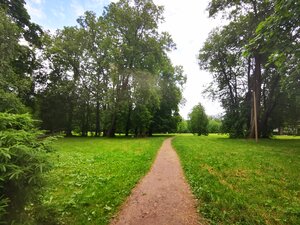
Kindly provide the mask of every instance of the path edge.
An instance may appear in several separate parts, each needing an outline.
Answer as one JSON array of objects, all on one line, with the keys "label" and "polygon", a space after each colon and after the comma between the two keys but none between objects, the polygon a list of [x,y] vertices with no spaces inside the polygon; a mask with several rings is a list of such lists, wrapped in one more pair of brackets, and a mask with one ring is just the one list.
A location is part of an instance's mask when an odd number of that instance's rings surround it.
[{"label": "path edge", "polygon": [[[129,194],[126,198],[126,199],[122,204],[121,202],[120,206],[116,208],[118,209],[116,211],[109,220],[108,223],[108,225],[115,224],[113,223],[119,216],[119,215],[123,209],[127,204],[129,200],[130,197],[134,191],[139,185],[142,181],[151,171],[158,156],[159,152],[160,152],[164,142],[168,139],[171,139],[171,145],[174,150],[175,152],[175,150],[172,145],[172,139],[176,138],[174,137],[176,136],[170,136],[172,137],[168,137],[163,140],[162,143],[157,151],[149,169],[139,180],[131,190]],[[177,152],[176,153],[177,155]]]},{"label": "path edge", "polygon": [[186,183],[190,192],[191,193],[194,200],[196,204],[196,211],[198,215],[199,221],[201,225],[209,225],[209,222],[205,218],[200,211],[201,202],[200,199],[196,198],[196,195],[194,193],[190,183],[186,176],[186,174],[183,168],[181,159],[178,153],[177,154],[177,149],[173,146],[173,142],[172,142],[176,137],[177,136],[173,136],[171,140],[171,145],[172,149],[176,152],[177,157],[178,157],[181,169],[182,169],[184,182]]}]

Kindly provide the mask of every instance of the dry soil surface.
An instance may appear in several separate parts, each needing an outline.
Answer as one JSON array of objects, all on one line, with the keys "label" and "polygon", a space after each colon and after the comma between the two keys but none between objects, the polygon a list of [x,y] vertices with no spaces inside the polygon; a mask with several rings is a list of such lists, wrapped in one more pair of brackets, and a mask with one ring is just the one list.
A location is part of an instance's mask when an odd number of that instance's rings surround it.
[{"label": "dry soil surface", "polygon": [[183,174],[179,159],[171,144],[171,138],[164,141],[159,151],[156,159],[150,171],[133,190],[117,216],[112,220],[111,225],[197,225],[201,224],[200,219],[196,211],[196,201],[192,194]]}]

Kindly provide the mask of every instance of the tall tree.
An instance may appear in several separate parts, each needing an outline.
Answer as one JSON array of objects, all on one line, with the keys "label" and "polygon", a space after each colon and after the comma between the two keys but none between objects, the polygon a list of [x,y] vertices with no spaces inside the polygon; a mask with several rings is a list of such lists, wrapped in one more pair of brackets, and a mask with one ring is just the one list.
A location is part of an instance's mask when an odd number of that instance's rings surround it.
[{"label": "tall tree", "polygon": [[182,99],[182,87],[186,81],[186,77],[183,73],[183,68],[179,66],[173,67],[169,60],[166,60],[166,63],[160,75],[158,83],[159,87],[160,97],[160,105],[154,116],[153,122],[151,126],[150,133],[155,132],[161,133],[172,132],[176,132],[177,126],[181,119],[179,113],[179,105]]},{"label": "tall tree", "polygon": [[109,28],[106,20],[102,17],[97,18],[94,12],[86,12],[84,16],[81,17],[77,20],[79,24],[81,29],[83,29],[86,42],[86,60],[90,67],[88,74],[90,82],[89,86],[91,93],[91,100],[95,107],[95,135],[98,136],[100,135],[100,125],[101,121],[100,108],[104,112],[107,106],[107,99],[108,91],[110,67],[110,62],[113,60],[112,55],[113,57],[112,51],[113,45],[112,43],[116,41],[109,35]]},{"label": "tall tree", "polygon": [[[135,1],[123,0],[117,3],[111,3],[105,10],[103,16],[98,17],[92,12],[87,12],[78,19],[79,27],[66,27],[53,35],[44,35],[44,54],[49,68],[45,70],[46,74],[45,79],[41,79],[40,89],[41,113],[45,129],[58,130],[63,126],[67,135],[71,135],[72,130],[76,130],[84,136],[91,130],[98,137],[102,129],[103,135],[113,137],[116,132],[124,132],[127,136],[131,132],[141,136],[150,135],[154,131],[163,131],[159,126],[165,126],[164,130],[176,129],[176,124],[178,120],[178,105],[181,99],[181,88],[185,80],[182,69],[173,66],[167,56],[166,52],[171,50],[175,46],[169,34],[158,32],[158,25],[162,20],[162,7],[157,6],[151,1],[139,0]],[[54,110],[62,105],[66,106],[62,110]]]},{"label": "tall tree", "polygon": [[0,43],[1,41],[0,50],[0,97],[0,111],[2,112],[7,111],[13,113],[24,112],[25,108],[18,96],[21,90],[24,86],[21,81],[18,77],[15,71],[14,66],[15,58],[19,57],[18,56],[20,47],[18,43],[21,34],[19,29],[11,20],[0,7]]},{"label": "tall tree", "polygon": [[40,39],[43,33],[43,31],[40,26],[30,21],[30,17],[25,7],[25,3],[26,4],[24,0],[0,0],[0,8],[4,9],[7,13],[13,20],[18,27],[20,28],[22,35],[25,39],[27,41],[31,44],[38,46],[41,46],[41,39]]},{"label": "tall tree", "polygon": [[247,80],[250,75],[249,72],[251,68],[247,59],[244,59],[242,55],[243,47],[246,43],[247,33],[240,27],[241,23],[233,22],[221,30],[218,29],[212,32],[199,53],[199,67],[212,73],[214,79],[211,85],[207,88],[207,92],[215,98],[219,98],[226,112],[223,125],[224,127],[224,131],[229,133],[233,137],[243,136],[246,122],[245,114],[246,106],[243,98],[248,90],[247,87]]},{"label": "tall tree", "polygon": [[[256,30],[256,36],[250,41],[249,48],[257,48],[257,46],[262,46],[264,52],[269,52],[267,60],[268,64],[273,66],[273,70],[276,71],[278,78],[280,84],[276,91],[281,93],[280,98],[280,105],[278,102],[276,111],[280,111],[285,113],[277,113],[277,115],[284,115],[281,120],[296,127],[298,126],[298,131],[299,133],[300,107],[300,90],[299,92],[300,78],[299,72],[300,66],[300,54],[298,50],[300,46],[299,41],[300,37],[299,32],[300,18],[299,20],[300,4],[298,1],[285,1],[277,0],[274,1],[275,9],[272,14],[259,24]],[[279,128],[281,123],[276,123]],[[274,119],[272,121],[274,124]]]},{"label": "tall tree", "polygon": [[49,63],[50,70],[48,87],[55,86],[53,90],[58,88],[58,92],[62,93],[66,101],[64,102],[65,106],[66,114],[65,116],[66,120],[66,133],[68,136],[72,135],[73,123],[75,106],[77,102],[78,98],[78,87],[84,85],[84,77],[83,59],[82,61],[83,53],[83,49],[84,44],[83,39],[83,33],[78,28],[74,27],[66,27],[62,30],[57,32],[57,33],[45,48],[45,55]]},{"label": "tall tree", "polygon": [[189,130],[193,133],[199,135],[197,136],[203,135],[207,135],[208,133],[208,118],[205,112],[205,110],[203,106],[199,103],[198,105],[194,106],[192,110],[189,114],[189,122],[188,120],[189,126]]},{"label": "tall tree", "polygon": [[[259,137],[268,137],[274,127],[274,121],[276,112],[284,95],[282,91],[282,84],[286,76],[284,72],[278,70],[278,65],[279,61],[271,61],[270,58],[278,57],[281,54],[272,54],[272,48],[268,47],[267,38],[257,35],[258,30],[262,30],[263,25],[261,21],[270,21],[268,18],[276,12],[277,1],[220,1],[216,0],[210,2],[208,8],[210,16],[214,16],[221,11],[231,22],[216,34],[211,35],[207,42],[200,52],[200,66],[205,69],[214,69],[216,70],[222,66],[232,74],[232,66],[239,70],[239,76],[235,76],[236,79],[230,79],[229,85],[222,86],[222,80],[229,76],[213,71],[217,76],[214,77],[214,93],[224,99],[220,95],[222,91],[230,91],[230,87],[234,90],[234,82],[238,84],[236,89],[238,98],[237,105],[227,105],[222,102],[225,109],[231,109],[225,113],[225,120],[222,126],[234,128],[228,130],[236,131],[237,136],[245,136],[254,137],[254,96],[256,100]],[[222,58],[217,59],[211,51],[215,44],[222,43],[227,52]],[[233,64],[223,62],[230,62],[233,54],[237,53],[238,61]],[[237,120],[230,120],[235,116],[234,110],[238,110],[241,119]],[[291,19],[291,24],[295,23],[295,20]],[[220,48],[214,51],[221,52]],[[235,99],[229,96],[227,99]]]},{"label": "tall tree", "polygon": [[[31,24],[29,15],[24,7],[24,1],[18,1],[12,2],[10,1],[0,1],[0,11],[1,17],[0,22],[1,54],[1,72],[1,85],[0,89],[2,98],[1,105],[1,111],[20,112],[26,111],[22,105],[33,107],[32,103],[34,86],[33,79],[33,70],[37,67],[35,56],[34,48],[38,43],[39,35],[32,30],[34,25]],[[26,38],[29,42],[31,46],[21,45],[20,42],[21,38]],[[37,26],[35,27],[39,29],[39,34],[41,33],[41,29]],[[24,23],[28,24],[28,27],[25,27]]]},{"label": "tall tree", "polygon": [[116,64],[116,73],[113,73],[112,98],[110,98],[115,100],[110,105],[110,110],[111,114],[109,123],[109,127],[107,131],[107,136],[113,136],[117,128],[118,114],[120,114],[122,109],[121,105],[127,105],[124,110],[128,109],[127,114],[127,124],[129,120],[132,101],[130,96],[132,81],[135,75],[134,71],[145,71],[157,76],[157,74],[161,59],[165,56],[165,51],[173,47],[173,43],[169,35],[165,33],[159,34],[158,29],[158,25],[162,20],[162,16],[163,8],[157,6],[151,1],[135,0],[137,1],[122,0],[117,3],[111,3],[105,12],[104,16],[111,28],[111,37],[115,37],[117,41],[114,57]]}]

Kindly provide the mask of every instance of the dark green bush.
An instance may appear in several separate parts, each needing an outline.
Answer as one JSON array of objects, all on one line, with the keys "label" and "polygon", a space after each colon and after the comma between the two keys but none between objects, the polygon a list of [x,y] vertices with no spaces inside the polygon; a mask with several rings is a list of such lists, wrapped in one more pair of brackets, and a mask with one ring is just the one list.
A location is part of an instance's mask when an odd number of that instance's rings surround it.
[{"label": "dark green bush", "polygon": [[20,221],[20,217],[24,214],[24,209],[27,204],[34,200],[42,183],[41,174],[49,169],[50,165],[47,159],[47,152],[51,151],[50,143],[53,138],[46,138],[42,139],[43,132],[42,132],[35,128],[35,122],[29,114],[18,114],[0,113],[0,194],[0,223],[10,224],[10,223]]}]

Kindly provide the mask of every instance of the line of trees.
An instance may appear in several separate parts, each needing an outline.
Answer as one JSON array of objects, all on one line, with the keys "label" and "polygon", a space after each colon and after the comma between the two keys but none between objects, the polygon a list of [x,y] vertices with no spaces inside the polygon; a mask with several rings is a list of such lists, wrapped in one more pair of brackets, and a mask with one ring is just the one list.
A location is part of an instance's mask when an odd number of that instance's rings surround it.
[{"label": "line of trees", "polygon": [[213,81],[206,91],[214,98],[220,99],[225,112],[223,123],[224,132],[230,133],[231,137],[254,137],[254,94],[256,100],[258,120],[258,132],[260,137],[270,137],[274,128],[279,128],[285,125],[292,125],[299,134],[300,108],[300,57],[299,52],[300,44],[300,34],[299,30],[300,22],[300,2],[276,0],[269,1],[259,0],[244,0],[232,1],[214,0],[208,5],[209,16],[213,17],[221,13],[229,20],[229,24],[221,28],[218,28],[211,32],[199,54],[199,63],[201,68],[213,74]]},{"label": "line of trees", "polygon": [[[1,53],[1,98],[0,111],[20,113],[30,110],[35,117],[42,120],[41,128],[53,133],[63,131],[68,137],[75,133],[87,136],[89,132],[96,136],[102,135],[112,137],[118,132],[140,136],[150,135],[154,132],[174,132],[180,119],[178,106],[182,98],[182,86],[186,80],[181,66],[173,66],[166,53],[174,49],[175,45],[168,33],[158,31],[158,26],[163,20],[163,8],[154,4],[151,0],[122,0],[116,3],[109,4],[105,9],[102,16],[97,17],[95,13],[89,11],[79,18],[77,26],[65,27],[54,34],[44,31],[37,25],[29,22],[30,18],[25,9],[23,0],[15,1],[1,1],[1,14],[2,32],[1,48],[5,48]],[[19,20],[23,20],[24,14],[29,25],[24,24],[24,31],[20,32]],[[29,46],[23,45],[19,42],[22,37],[26,39]],[[27,30],[34,31],[30,41],[27,34]]]}]

